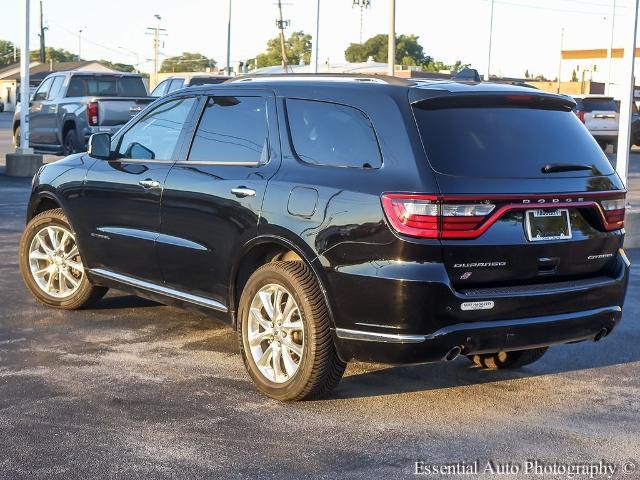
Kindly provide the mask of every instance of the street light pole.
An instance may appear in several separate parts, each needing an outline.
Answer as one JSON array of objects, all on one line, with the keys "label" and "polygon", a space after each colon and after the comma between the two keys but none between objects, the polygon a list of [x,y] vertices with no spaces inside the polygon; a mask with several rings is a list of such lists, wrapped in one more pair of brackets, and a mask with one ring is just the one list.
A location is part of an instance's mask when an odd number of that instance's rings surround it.
[{"label": "street light pole", "polygon": [[627,43],[624,49],[623,88],[621,97],[620,112],[619,132],[617,148],[617,155],[616,170],[626,187],[627,186],[628,176],[629,154],[631,130],[631,105],[634,99],[635,82],[634,73],[635,54],[636,50],[637,20],[640,0],[633,0],[631,15],[628,17],[630,21]]},{"label": "street light pole", "polygon": [[389,27],[388,50],[388,76],[395,76],[395,53],[396,49],[395,28],[395,18],[396,4],[395,0],[390,0],[390,20]]},{"label": "street light pole", "polygon": [[611,15],[611,22],[610,40],[609,47],[607,52],[608,60],[608,65],[607,80],[605,92],[607,95],[611,95],[611,76],[613,48],[614,36],[615,18],[616,0],[613,0]]},{"label": "street light pole", "polygon": [[312,52],[312,59],[313,69],[314,73],[318,73],[318,51],[319,39],[320,17],[320,0],[317,0],[316,11],[316,25],[314,42],[314,46]]},{"label": "street light pole", "polygon": [[20,144],[19,146],[23,154],[29,149],[29,105],[30,101],[29,86],[29,34],[30,12],[30,0],[24,0],[25,11],[24,35],[22,41],[22,46],[20,54],[21,73],[20,88]]},{"label": "street light pole", "polygon": [[83,31],[83,29],[79,29],[78,32],[78,61],[81,61],[81,34]]},{"label": "street light pole", "polygon": [[226,74],[231,75],[230,55],[231,41],[231,24],[232,4],[232,0],[229,0],[228,5],[228,13],[227,36],[227,41],[226,64]]},{"label": "street light pole", "polygon": [[494,0],[490,0],[490,19],[489,38],[488,45],[487,64],[485,73],[484,78],[485,81],[489,81],[490,79],[491,55],[492,49],[492,32],[493,28],[494,6]]}]

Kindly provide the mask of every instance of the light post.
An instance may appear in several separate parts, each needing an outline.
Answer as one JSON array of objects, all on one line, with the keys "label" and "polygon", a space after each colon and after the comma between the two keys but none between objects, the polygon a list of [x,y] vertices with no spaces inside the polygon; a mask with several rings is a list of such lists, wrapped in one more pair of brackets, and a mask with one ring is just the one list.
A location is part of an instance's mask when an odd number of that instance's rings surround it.
[{"label": "light post", "polygon": [[494,7],[494,0],[490,0],[490,15],[489,38],[488,45],[487,64],[484,79],[485,81],[489,81],[490,79],[491,55],[492,45],[492,31],[493,27]]},{"label": "light post", "polygon": [[395,0],[390,0],[390,20],[389,27],[388,50],[388,76],[395,76],[395,52],[396,48],[395,29],[395,11],[396,9]]},{"label": "light post", "polygon": [[81,61],[81,45],[82,39],[81,35],[84,29],[79,29],[78,32],[78,61]]},{"label": "light post", "polygon": [[634,68],[636,47],[637,21],[639,5],[640,0],[633,0],[629,18],[627,42],[624,49],[623,68],[624,75],[622,84],[623,88],[621,97],[619,131],[617,150],[616,170],[626,187],[628,179],[629,153],[631,130],[631,104],[634,99],[635,82],[634,75]]},{"label": "light post", "polygon": [[320,18],[320,0],[317,0],[316,9],[316,26],[314,40],[314,44],[312,52],[312,60],[311,62],[313,66],[313,72],[318,74],[318,52],[319,40]]},{"label": "light post", "polygon": [[227,34],[227,41],[226,64],[226,74],[231,75],[230,55],[231,49],[230,51],[231,39],[231,22],[232,4],[232,0],[229,0],[228,5],[228,11]]}]

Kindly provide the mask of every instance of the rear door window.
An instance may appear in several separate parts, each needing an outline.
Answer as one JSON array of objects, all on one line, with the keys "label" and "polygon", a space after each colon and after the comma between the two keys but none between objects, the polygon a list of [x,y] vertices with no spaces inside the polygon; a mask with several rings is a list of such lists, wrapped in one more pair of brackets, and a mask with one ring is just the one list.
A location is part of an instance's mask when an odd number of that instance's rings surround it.
[{"label": "rear door window", "polygon": [[363,112],[355,108],[340,104],[318,101],[294,99],[286,100],[288,121],[292,144],[297,157],[304,162],[317,165],[359,168],[379,168],[383,163],[376,135],[369,119]]},{"label": "rear door window", "polygon": [[228,162],[236,163],[245,162],[258,162],[268,160],[268,133],[265,98],[259,97],[246,97],[216,96],[209,97],[195,133],[188,159],[197,161]]},{"label": "rear door window", "polygon": [[508,178],[545,178],[550,176],[542,170],[549,164],[589,165],[591,169],[554,173],[553,176],[586,176],[609,175],[614,172],[610,163],[589,132],[575,115],[567,109],[537,108],[486,104],[470,106],[463,103],[455,106],[437,103],[432,106],[429,100],[414,104],[413,110],[428,159],[432,167],[439,173],[457,176]]}]

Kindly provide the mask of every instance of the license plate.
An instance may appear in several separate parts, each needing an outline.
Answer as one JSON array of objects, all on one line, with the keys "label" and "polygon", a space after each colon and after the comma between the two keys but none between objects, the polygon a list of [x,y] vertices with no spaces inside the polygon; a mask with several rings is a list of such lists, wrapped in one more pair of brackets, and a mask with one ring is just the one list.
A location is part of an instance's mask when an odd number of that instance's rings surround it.
[{"label": "license plate", "polygon": [[525,229],[528,241],[562,240],[571,239],[572,235],[569,217],[569,211],[566,209],[549,210],[540,209],[536,210],[527,210],[525,213]]}]

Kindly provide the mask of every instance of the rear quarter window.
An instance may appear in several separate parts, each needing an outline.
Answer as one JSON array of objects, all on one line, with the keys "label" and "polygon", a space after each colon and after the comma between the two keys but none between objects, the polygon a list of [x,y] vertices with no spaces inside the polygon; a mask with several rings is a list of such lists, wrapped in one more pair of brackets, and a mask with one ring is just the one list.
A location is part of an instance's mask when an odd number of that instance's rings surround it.
[{"label": "rear quarter window", "polygon": [[319,101],[295,99],[288,99],[286,103],[289,129],[293,148],[298,158],[305,163],[327,166],[359,168],[381,168],[382,160],[376,135],[370,120],[363,112],[355,108],[340,104]]}]

